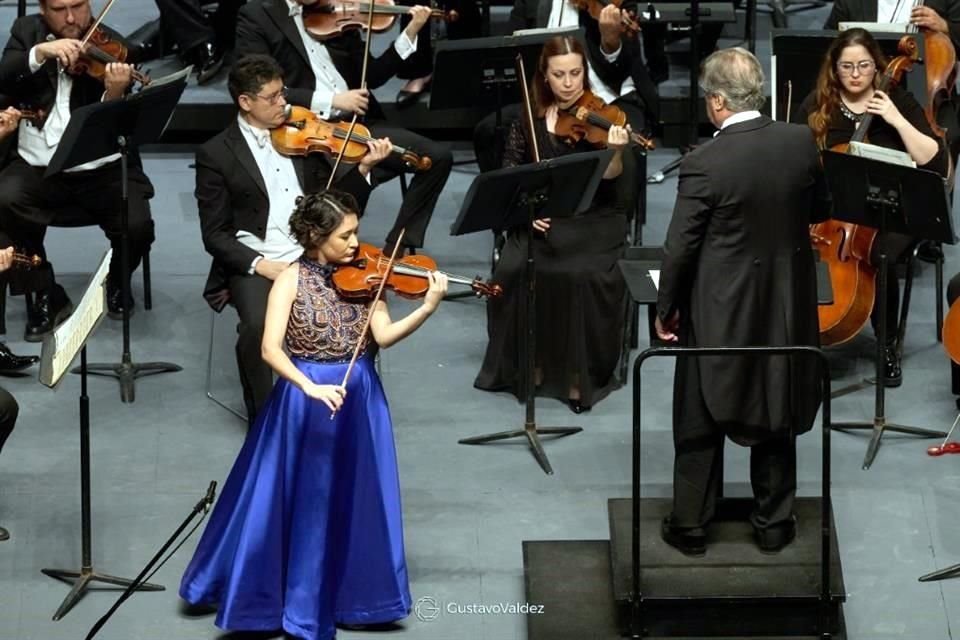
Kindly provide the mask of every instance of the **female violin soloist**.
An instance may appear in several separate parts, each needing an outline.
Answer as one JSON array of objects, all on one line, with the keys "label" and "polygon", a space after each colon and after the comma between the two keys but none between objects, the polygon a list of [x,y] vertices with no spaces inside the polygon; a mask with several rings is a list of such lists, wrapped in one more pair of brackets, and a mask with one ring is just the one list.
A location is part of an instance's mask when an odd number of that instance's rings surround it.
[{"label": "female violin soloist", "polygon": [[[333,638],[336,625],[364,625],[391,622],[409,616],[412,604],[404,555],[398,474],[390,414],[374,362],[375,350],[393,345],[418,329],[435,312],[448,287],[444,273],[424,273],[421,305],[405,317],[393,321],[383,297],[343,298],[333,282],[339,267],[357,259],[359,204],[349,195],[332,189],[300,197],[290,221],[290,231],[304,249],[303,255],[280,273],[270,292],[262,344],[263,358],[280,377],[236,460],[194,556],[183,577],[180,593],[189,603],[218,604],[217,625],[223,629],[256,631],[281,629],[304,640]],[[388,275],[392,265],[384,263],[383,276]]]},{"label": "female violin soloist", "polygon": [[[814,92],[806,98],[795,116],[796,121],[810,125],[819,148],[833,148],[857,140],[906,152],[918,166],[948,176],[949,160],[945,142],[935,134],[923,109],[912,95],[896,84],[912,63],[911,51],[889,63],[870,33],[862,29],[851,29],[842,33],[831,45],[824,59]],[[876,330],[879,323],[879,305],[875,303],[873,281],[882,247],[888,257],[887,330],[884,384],[891,387],[901,385],[900,345],[896,343],[899,312],[899,281],[896,270],[896,260],[915,246],[915,238],[895,233],[874,240],[875,231],[854,225],[834,225],[829,220],[826,226],[814,225],[812,239],[827,260],[839,260],[844,268],[857,261],[862,274],[850,279],[855,285],[842,284],[838,287],[831,264],[835,303],[820,310],[822,343],[827,344],[842,342],[856,335],[869,318]],[[850,314],[837,321],[843,329],[835,333],[828,333],[833,327],[825,326],[825,315],[836,309],[850,309]],[[906,37],[901,47],[910,49],[910,37]]]}]

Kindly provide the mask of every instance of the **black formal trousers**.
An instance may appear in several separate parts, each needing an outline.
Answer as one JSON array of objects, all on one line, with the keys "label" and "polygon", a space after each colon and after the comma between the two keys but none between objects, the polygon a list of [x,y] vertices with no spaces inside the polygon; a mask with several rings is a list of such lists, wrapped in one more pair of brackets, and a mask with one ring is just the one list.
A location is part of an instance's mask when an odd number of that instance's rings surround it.
[{"label": "black formal trousers", "polygon": [[18,404],[14,398],[7,390],[0,387],[0,451],[2,451],[4,445],[14,428],[18,416],[19,410]]},{"label": "black formal trousers", "polygon": [[273,281],[258,275],[237,275],[229,277],[228,284],[232,304],[236,307],[239,317],[238,336],[235,349],[238,367],[249,424],[252,425],[259,412],[263,407],[273,387],[273,373],[271,367],[262,359],[261,348],[268,297]]},{"label": "black formal trousers", "polygon": [[224,50],[232,50],[235,37],[235,27],[238,13],[243,4],[243,0],[219,0],[211,25],[203,14],[200,0],[156,0],[160,15],[164,35],[174,40],[183,54],[198,46],[208,43],[215,43]]},{"label": "black formal trousers", "polygon": [[[697,402],[688,402],[689,395],[681,397],[674,393],[674,442],[675,446],[673,524],[680,528],[706,527],[714,516],[723,481],[723,453],[726,429],[713,418],[700,395]],[[756,529],[764,529],[791,520],[796,489],[796,453],[794,436],[778,434],[751,446],[750,463],[750,477],[756,505],[749,519]],[[691,388],[700,388],[700,378],[697,366],[689,366],[686,382]],[[742,431],[742,426],[735,425],[733,431]]]},{"label": "black formal trousers", "polygon": [[[121,213],[121,194],[122,186],[120,162],[116,161],[93,170],[70,173],[62,172],[48,178],[42,177],[46,168],[29,166],[21,157],[15,156],[11,163],[0,172],[0,246],[16,245],[21,252],[38,255],[47,260],[43,242],[47,225],[56,223],[56,208],[80,208],[104,231],[114,250],[109,275],[112,284],[120,286],[122,271],[120,261]],[[154,224],[150,213],[149,198],[153,196],[153,188],[139,167],[128,167],[129,228],[129,273],[135,270],[154,239]],[[53,267],[28,271],[18,271],[10,278],[13,293],[42,290],[53,285]]]},{"label": "black formal trousers", "polygon": [[[424,245],[426,230],[438,199],[452,168],[452,154],[447,146],[402,128],[393,127],[388,124],[382,122],[368,124],[374,138],[388,137],[392,143],[430,157],[432,161],[432,167],[426,171],[413,173],[394,225],[386,237],[386,246],[393,246],[401,229],[406,229],[402,245],[419,248]],[[374,176],[378,182],[388,180],[410,170],[395,153],[374,167]]]}]

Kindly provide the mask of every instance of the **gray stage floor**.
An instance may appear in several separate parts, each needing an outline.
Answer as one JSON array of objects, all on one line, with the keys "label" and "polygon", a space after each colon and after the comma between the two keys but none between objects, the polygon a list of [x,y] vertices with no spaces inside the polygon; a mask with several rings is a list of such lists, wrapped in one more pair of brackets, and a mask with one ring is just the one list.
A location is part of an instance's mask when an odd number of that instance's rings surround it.
[{"label": "gray stage floor", "polygon": [[[537,409],[541,425],[583,425],[584,433],[545,446],[557,473],[546,477],[520,443],[473,448],[457,445],[457,438],[520,426],[523,407],[507,395],[478,392],[471,387],[485,347],[484,303],[470,299],[446,303],[421,332],[382,355],[382,374],[394,416],[401,467],[408,561],[414,599],[431,597],[442,606],[523,601],[521,542],[527,539],[595,539],[607,537],[606,499],[629,496],[630,388],[617,391],[589,413],[576,417],[559,401],[542,400]],[[146,156],[146,167],[157,188],[154,210],[158,230],[153,252],[155,310],[133,316],[133,359],[177,361],[185,371],[139,381],[136,404],[122,405],[115,381],[91,378],[93,482],[93,557],[96,570],[132,578],[203,494],[210,480],[223,481],[244,438],[245,424],[204,398],[204,382],[211,313],[200,296],[209,262],[200,242],[189,154],[162,153]],[[848,597],[846,615],[850,638],[947,640],[960,622],[960,580],[921,585],[918,575],[960,562],[960,457],[928,458],[924,449],[935,442],[888,435],[871,471],[859,470],[867,440],[860,435],[834,434],[834,504]],[[1,381],[21,403],[21,418],[0,459],[0,523],[11,530],[12,539],[0,544],[0,639],[77,640],[114,601],[115,592],[91,592],[60,623],[49,620],[69,588],[42,575],[41,568],[77,568],[80,562],[77,399],[80,380],[69,375],[55,391],[39,385],[34,373]],[[904,385],[887,396],[888,415],[897,422],[947,429],[957,413],[949,389],[949,362],[934,338],[934,291],[930,269],[919,277],[907,335]],[[134,595],[98,637],[106,640],[240,638],[215,629],[212,615],[188,616],[176,595],[179,578],[197,541],[193,538],[155,577],[168,591]],[[670,365],[652,361],[644,381],[644,493],[653,496],[669,496],[671,478]],[[490,246],[486,234],[457,238],[446,235],[472,178],[470,165],[454,173],[442,197],[428,236],[428,251],[449,271],[470,275],[485,272]],[[411,615],[390,636],[421,639],[506,640],[526,637],[523,617],[442,613],[429,623]],[[98,231],[53,229],[49,234],[49,251],[70,293],[77,297],[105,244]],[[234,318],[228,314],[218,323],[215,344],[215,391],[233,405],[240,405],[231,345]],[[378,188],[362,226],[365,239],[380,241],[398,205],[397,183]],[[870,372],[870,330],[834,357],[837,385],[853,381]],[[661,242],[675,195],[675,178],[649,189],[650,220],[644,236],[650,245]],[[803,496],[819,493],[819,435],[815,432],[800,439],[799,471]],[[92,362],[119,358],[120,325],[106,320],[90,344]],[[836,401],[834,419],[870,419],[874,394],[869,389]],[[748,493],[746,451],[728,447],[728,494]],[[37,349],[20,341],[25,311],[17,299],[8,309],[8,341],[17,352],[32,353]],[[652,153],[650,168],[660,167],[675,156],[668,150]],[[960,251],[950,247],[946,276],[960,269]],[[372,638],[378,634],[342,631],[340,639]],[[142,303],[141,281],[135,277],[135,294]],[[408,305],[393,302],[397,314]]]}]

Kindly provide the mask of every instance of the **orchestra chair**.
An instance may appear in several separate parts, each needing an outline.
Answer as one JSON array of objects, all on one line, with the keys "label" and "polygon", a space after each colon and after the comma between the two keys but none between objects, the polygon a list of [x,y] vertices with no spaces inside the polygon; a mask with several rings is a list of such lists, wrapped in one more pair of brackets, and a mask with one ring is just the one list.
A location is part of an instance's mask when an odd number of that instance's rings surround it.
[{"label": "orchestra chair", "polygon": [[[52,221],[47,227],[74,228],[92,226],[98,226],[96,221],[80,208],[64,207],[56,210]],[[152,310],[152,293],[150,263],[150,248],[148,247],[142,258],[141,266],[143,281],[143,300],[144,310]],[[6,333],[5,321],[6,303],[6,296],[8,285],[8,279],[0,274],[0,334]]]},{"label": "orchestra chair", "polygon": [[902,354],[914,278],[918,261],[933,264],[935,269],[935,292],[936,300],[935,323],[935,337],[938,342],[942,342],[942,333],[944,314],[944,282],[943,275],[944,255],[941,243],[929,241],[921,241],[907,257],[903,293],[897,332],[897,350],[902,357]]},{"label": "orchestra chair", "polygon": [[[207,361],[205,384],[205,396],[214,403],[247,423],[248,419],[246,412],[234,408],[216,396],[213,391],[214,346],[216,342],[217,332],[217,318],[222,312],[211,308],[210,326]],[[229,298],[229,289],[224,289],[223,294],[226,300],[226,305],[233,306]],[[239,333],[239,322],[236,329]]]}]

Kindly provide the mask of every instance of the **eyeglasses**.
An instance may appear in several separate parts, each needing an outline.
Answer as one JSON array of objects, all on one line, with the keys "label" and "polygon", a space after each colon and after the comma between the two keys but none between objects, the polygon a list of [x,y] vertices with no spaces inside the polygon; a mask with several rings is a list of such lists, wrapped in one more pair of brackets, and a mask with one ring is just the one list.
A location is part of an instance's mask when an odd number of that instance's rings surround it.
[{"label": "eyeglasses", "polygon": [[286,98],[288,94],[288,88],[285,86],[278,91],[272,94],[264,96],[257,94],[247,94],[252,97],[261,99],[272,105],[279,104],[281,98]]},{"label": "eyeglasses", "polygon": [[837,69],[840,75],[845,76],[849,76],[853,74],[854,70],[858,71],[860,75],[866,75],[874,71],[876,67],[875,62],[871,60],[863,60],[856,63],[850,62],[841,62],[837,63]]}]

